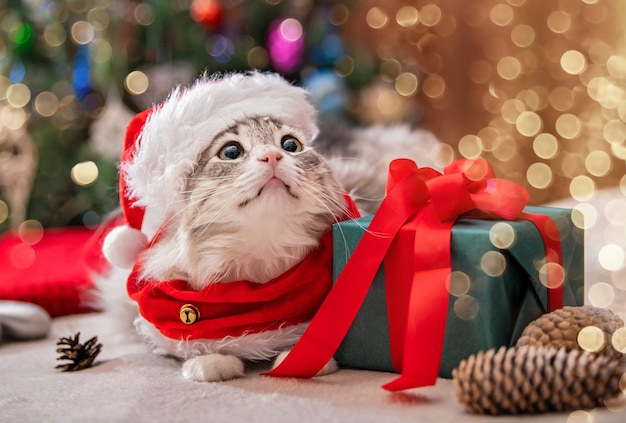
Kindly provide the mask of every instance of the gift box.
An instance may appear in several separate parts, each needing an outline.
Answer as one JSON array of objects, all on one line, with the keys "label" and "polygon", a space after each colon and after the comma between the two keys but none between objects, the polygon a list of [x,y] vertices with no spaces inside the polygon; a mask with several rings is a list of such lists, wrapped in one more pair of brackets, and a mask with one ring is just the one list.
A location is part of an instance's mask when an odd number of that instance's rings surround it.
[{"label": "gift box", "polygon": [[[461,360],[478,351],[497,347],[514,345],[526,325],[548,311],[548,289],[545,285],[545,274],[546,253],[542,237],[535,224],[526,219],[504,220],[461,218],[455,221],[451,233],[451,255],[452,273],[447,283],[449,294],[443,349],[439,370],[439,377],[448,377]],[[335,359],[344,367],[384,371],[397,371],[392,364],[390,340],[389,314],[396,311],[387,308],[387,284],[394,284],[394,280],[386,280],[384,266],[381,265],[355,319],[335,354]],[[524,212],[546,215],[553,221],[558,229],[561,244],[564,275],[563,284],[563,305],[582,305],[584,296],[583,230],[572,223],[572,211],[568,209],[526,207]],[[334,226],[334,279],[338,277],[370,223],[372,215],[355,220],[342,222]],[[430,242],[426,239],[420,240],[419,234],[409,233],[412,228],[401,228],[397,236],[417,237],[417,242]],[[406,263],[413,259],[412,251],[402,251]],[[428,347],[430,340],[425,336],[420,341],[424,348]]]}]

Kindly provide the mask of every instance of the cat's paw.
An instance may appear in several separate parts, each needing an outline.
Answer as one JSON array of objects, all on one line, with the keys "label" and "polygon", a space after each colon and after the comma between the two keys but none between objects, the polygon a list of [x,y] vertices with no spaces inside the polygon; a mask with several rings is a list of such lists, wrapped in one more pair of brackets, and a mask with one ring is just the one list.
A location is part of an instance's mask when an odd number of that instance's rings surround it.
[{"label": "cat's paw", "polygon": [[[338,364],[334,358],[331,358],[324,366],[315,376],[322,376],[334,373],[339,370]],[[280,353],[276,358],[273,364],[272,369],[273,369],[280,365],[290,352],[290,350],[288,350]]]},{"label": "cat's paw", "polygon": [[229,355],[213,354],[199,356],[186,360],[182,367],[182,373],[183,377],[191,381],[202,382],[216,382],[228,380],[244,376],[244,364],[239,358]]}]

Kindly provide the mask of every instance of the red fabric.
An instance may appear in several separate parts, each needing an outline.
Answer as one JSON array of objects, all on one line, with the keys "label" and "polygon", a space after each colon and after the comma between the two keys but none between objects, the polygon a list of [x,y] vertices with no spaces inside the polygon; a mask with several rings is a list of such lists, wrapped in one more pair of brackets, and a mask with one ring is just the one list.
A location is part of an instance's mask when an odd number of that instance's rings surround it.
[{"label": "red fabric", "polygon": [[[226,283],[213,283],[200,291],[195,291],[184,281],[141,281],[138,276],[141,266],[140,259],[129,277],[127,286],[129,294],[138,304],[141,315],[166,336],[173,339],[214,339],[264,331],[305,322],[312,318],[332,286],[332,233],[329,232],[322,237],[319,248],[313,249],[303,261],[279,277],[266,283],[258,283],[243,280]],[[200,319],[192,324],[187,324],[181,321],[180,314],[181,307],[190,303],[199,310]],[[342,220],[359,216],[358,210],[349,196],[345,195],[349,211]]]},{"label": "red fabric", "polygon": [[[539,230],[546,246],[547,261],[561,265],[560,241],[553,222],[538,215],[522,213],[530,195],[524,188],[508,181],[495,179],[488,163],[483,160],[463,160],[452,163],[442,175],[430,169],[419,169],[411,160],[395,160],[390,166],[387,196],[323,304],[301,339],[282,363],[268,374],[275,376],[313,377],[333,355],[350,327],[369,289],[379,265],[385,260],[385,273],[389,319],[392,362],[402,375],[383,388],[393,391],[435,384],[443,346],[448,302],[448,292],[445,285],[451,271],[450,246],[450,230],[458,216],[491,217],[495,216],[506,219],[525,218],[531,220]],[[549,311],[562,306],[562,278],[557,271],[549,271]],[[401,227],[408,227],[414,237],[397,237]],[[413,268],[407,266],[406,257],[408,251],[413,251]],[[423,345],[422,339],[429,339],[428,345]]]},{"label": "red fabric", "polygon": [[[24,243],[18,234],[14,232],[6,233],[0,237],[0,299],[20,301],[37,304],[46,310],[52,317],[94,311],[93,306],[90,302],[90,292],[93,286],[90,274],[91,269],[102,268],[102,257],[87,247],[96,231],[84,228],[74,228],[54,229],[44,230],[42,239],[32,245]],[[24,236],[29,243],[33,243]]]}]

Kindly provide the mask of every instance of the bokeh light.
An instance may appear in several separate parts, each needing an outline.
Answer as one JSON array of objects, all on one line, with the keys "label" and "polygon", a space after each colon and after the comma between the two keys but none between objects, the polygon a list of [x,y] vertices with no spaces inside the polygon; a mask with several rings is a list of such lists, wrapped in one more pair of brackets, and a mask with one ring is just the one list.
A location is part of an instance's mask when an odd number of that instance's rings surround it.
[{"label": "bokeh light", "polygon": [[589,303],[590,304],[596,307],[604,308],[608,307],[613,303],[614,297],[614,289],[612,285],[605,282],[596,282],[590,286],[587,296]]},{"label": "bokeh light", "polygon": [[500,276],[506,269],[507,264],[505,256],[501,253],[497,251],[487,251],[481,258],[480,262],[480,266],[483,272],[489,276],[494,277]]},{"label": "bokeh light", "polygon": [[496,248],[503,249],[508,249],[515,243],[516,239],[516,233],[513,227],[509,223],[505,222],[498,222],[492,226],[489,232],[489,237],[490,241]]},{"label": "bokeh light", "polygon": [[149,80],[146,74],[140,71],[136,70],[129,73],[124,80],[124,85],[127,92],[133,95],[139,95],[145,93],[149,86]]},{"label": "bokeh light", "polygon": [[603,331],[599,328],[595,326],[587,326],[580,330],[577,336],[577,340],[578,344],[582,350],[593,353],[597,352],[603,349],[607,344],[606,336]]},{"label": "bokeh light", "polygon": [[71,171],[71,175],[72,181],[76,184],[80,186],[89,186],[93,184],[97,180],[99,173],[97,165],[92,161],[87,161],[79,163],[72,167]]},{"label": "bokeh light", "polygon": [[469,295],[462,295],[455,300],[453,305],[453,309],[455,314],[459,319],[467,321],[475,319],[478,314],[480,309],[478,301],[473,297]]},{"label": "bokeh light", "polygon": [[44,230],[42,224],[38,221],[33,219],[29,219],[21,223],[18,229],[18,234],[21,240],[24,244],[33,245],[37,244],[43,238],[44,234]]},{"label": "bokeh light", "polygon": [[460,297],[465,295],[468,293],[471,286],[471,282],[470,278],[466,273],[459,271],[452,271],[446,281],[446,286],[451,296]]}]

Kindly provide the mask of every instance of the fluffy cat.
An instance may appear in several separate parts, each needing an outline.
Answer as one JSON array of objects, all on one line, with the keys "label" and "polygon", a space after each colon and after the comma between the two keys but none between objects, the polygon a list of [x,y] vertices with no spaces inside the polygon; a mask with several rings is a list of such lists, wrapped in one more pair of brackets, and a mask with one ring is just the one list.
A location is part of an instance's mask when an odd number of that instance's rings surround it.
[{"label": "fluffy cat", "polygon": [[[157,287],[170,281],[180,281],[192,291],[205,292],[213,285],[234,286],[242,280],[269,286],[278,278],[298,267],[312,254],[322,249],[321,240],[335,222],[357,214],[345,192],[350,192],[364,212],[372,212],[383,197],[387,163],[396,156],[415,157],[424,149],[430,149],[437,142],[426,133],[412,132],[405,127],[336,131],[334,137],[318,133],[315,111],[303,90],[290,85],[276,75],[252,73],[227,75],[221,79],[203,78],[187,89],[175,91],[166,102],[151,113],[137,138],[137,150],[127,155],[120,168],[127,187],[120,195],[133,201],[130,208],[144,208],[146,212],[141,231],[154,241],[142,251],[129,280],[130,293],[137,286]],[[192,381],[218,381],[243,376],[245,360],[281,360],[303,333],[308,321],[279,323],[269,329],[216,337],[173,336],[149,318],[140,303],[141,315],[135,321],[136,329],[159,353],[183,358],[182,375]],[[122,243],[106,239],[104,249],[108,258]],[[332,359],[319,374],[331,373],[338,368]],[[120,271],[114,271],[108,279],[120,277]],[[314,148],[317,143],[328,160]],[[105,285],[121,282],[108,280]],[[342,141],[334,140],[343,133]]]}]

